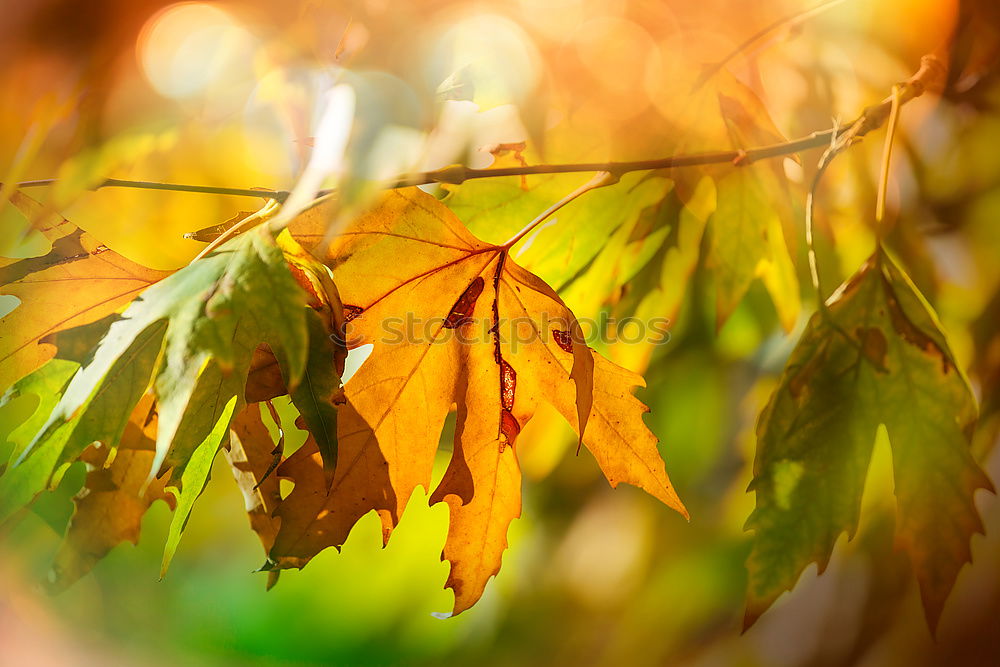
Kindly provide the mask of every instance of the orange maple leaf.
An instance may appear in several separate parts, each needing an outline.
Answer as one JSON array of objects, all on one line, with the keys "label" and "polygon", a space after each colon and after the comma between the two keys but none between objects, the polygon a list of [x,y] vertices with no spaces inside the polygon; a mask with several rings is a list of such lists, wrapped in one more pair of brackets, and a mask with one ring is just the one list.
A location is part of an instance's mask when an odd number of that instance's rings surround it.
[{"label": "orange maple leaf", "polygon": [[348,345],[374,344],[372,354],[347,384],[338,424],[339,456],[332,487],[323,485],[319,455],[310,445],[298,450],[278,471],[296,482],[293,490],[277,511],[282,523],[270,555],[275,567],[301,567],[324,547],[341,547],[353,525],[372,509],[380,515],[385,541],[398,523],[409,497],[418,485],[429,490],[434,459],[445,418],[454,407],[458,411],[453,459],[430,502],[448,502],[451,526],[443,554],[453,565],[447,585],[455,592],[455,614],[477,602],[489,578],[499,570],[509,522],[520,515],[520,473],[517,457],[517,436],[543,400],[555,406],[582,437],[613,487],[622,481],[639,486],[687,517],[686,510],[670,484],[654,436],[641,421],[646,407],[630,393],[642,378],[598,356],[582,341],[575,318],[551,287],[509,257],[510,244],[491,245],[474,238],[445,206],[420,190],[388,192],[380,202],[319,253],[332,270],[349,320]]}]

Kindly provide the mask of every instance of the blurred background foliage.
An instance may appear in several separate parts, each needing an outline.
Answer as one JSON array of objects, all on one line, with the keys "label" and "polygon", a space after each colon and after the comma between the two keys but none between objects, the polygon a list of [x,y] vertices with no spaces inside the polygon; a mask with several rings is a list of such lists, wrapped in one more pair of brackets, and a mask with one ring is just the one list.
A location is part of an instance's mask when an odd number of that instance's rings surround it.
[{"label": "blurred background foliage", "polygon": [[[139,546],[122,546],[70,590],[53,597],[41,591],[84,473],[76,468],[0,537],[0,664],[587,664],[683,665],[998,664],[1000,648],[1000,501],[984,493],[977,498],[988,534],[972,539],[974,563],[961,573],[934,644],[926,629],[907,561],[891,544],[892,476],[886,441],[876,446],[858,538],[839,542],[829,571],[817,578],[814,569],[746,634],[740,635],[749,536],[741,529],[754,504],[749,493],[755,421],[811,308],[792,314],[790,335],[763,284],[757,283],[717,331],[715,271],[699,238],[714,205],[714,186],[697,172],[629,176],[572,204],[525,246],[519,260],[559,289],[579,316],[663,316],[672,319],[670,340],[657,346],[610,343],[604,352],[646,375],[647,424],[661,439],[669,473],[693,516],[689,525],[633,488],[609,489],[595,466],[572,455],[573,437],[553,414],[534,419],[518,441],[526,480],[523,518],[513,524],[503,570],[474,610],[445,621],[430,615],[450,608],[441,554],[447,512],[416,493],[388,549],[381,549],[374,515],[358,524],[341,554],[328,549],[302,572],[284,572],[276,588],[265,593],[259,544],[246,525],[239,492],[221,458],[165,581],[155,580],[170,510],[158,502],[145,518]],[[721,77],[692,92],[705,73],[763,27],[815,5],[803,0],[509,0],[498,2],[439,0],[239,0],[173,3],[162,0],[20,0],[4,7],[0,30],[0,203],[14,182],[58,176],[58,186],[37,191],[44,202],[124,255],[155,268],[179,268],[203,247],[182,234],[228,219],[253,201],[234,197],[93,187],[108,177],[291,190],[309,159],[325,89],[346,80],[358,96],[344,172],[360,184],[456,162],[489,165],[491,148],[526,141],[525,160],[556,162],[649,158],[732,146],[716,107],[705,107]],[[1000,381],[1000,159],[999,13],[992,0],[844,0],[815,17],[775,29],[723,65],[761,98],[781,134],[795,138],[851,119],[915,70],[922,54],[936,52],[951,59],[949,90],[906,105],[889,192],[892,247],[937,310],[984,404],[975,452],[994,480],[999,479]],[[826,285],[836,285],[870,255],[880,141],[869,141],[835,163],[819,195],[818,248]],[[586,176],[541,177],[476,182],[436,190],[477,235],[501,242]],[[789,190],[782,222],[800,283],[808,284],[801,225],[804,196],[816,159],[780,163]],[[8,255],[38,251],[11,206],[0,211],[0,244]],[[4,436],[19,420],[13,404],[0,413]],[[284,424],[292,424],[292,408],[279,404]],[[291,428],[289,450],[303,438]],[[441,451],[436,480],[449,454]]]}]

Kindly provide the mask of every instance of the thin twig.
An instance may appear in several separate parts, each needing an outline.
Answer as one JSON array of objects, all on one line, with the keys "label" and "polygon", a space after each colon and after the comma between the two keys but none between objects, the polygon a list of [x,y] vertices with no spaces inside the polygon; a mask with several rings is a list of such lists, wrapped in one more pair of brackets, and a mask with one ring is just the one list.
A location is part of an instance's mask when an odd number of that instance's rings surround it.
[{"label": "thin twig", "polygon": [[812,284],[817,296],[819,311],[825,311],[826,306],[824,296],[824,290],[822,289],[814,238],[814,219],[815,197],[821,180],[833,158],[838,154],[836,144],[831,144],[823,154],[819,162],[818,168],[806,196],[805,215],[805,235],[810,273]]},{"label": "thin twig", "polygon": [[[437,183],[458,184],[474,179],[514,176],[589,172],[609,172],[619,176],[632,172],[724,164],[742,167],[760,160],[786,156],[810,149],[829,146],[833,140],[845,147],[884,125],[891,111],[893,100],[891,96],[877,104],[866,108],[858,118],[843,127],[816,132],[802,138],[761,147],[672,156],[655,159],[632,161],[529,165],[498,168],[475,169],[456,164],[435,170],[400,176],[385,189],[392,189]],[[262,189],[231,188],[109,179],[96,187],[122,187],[243,196],[261,197],[282,202],[288,195],[288,191],[270,191]],[[938,89],[944,84],[946,69],[937,57],[929,55],[923,57],[919,71],[899,87],[898,105],[902,105],[931,89]],[[33,187],[54,184],[55,178],[19,183],[18,187]],[[330,190],[318,192],[319,197],[330,195]]]},{"label": "thin twig", "polygon": [[692,88],[692,92],[696,92],[709,80],[735,58],[746,51],[756,43],[780,29],[786,27],[792,30],[808,20],[846,1],[847,0],[827,0],[815,6],[777,20],[766,26],[741,43],[722,59],[705,69]]},{"label": "thin twig", "polygon": [[[156,182],[109,178],[97,185],[93,189],[112,187],[117,187],[203,194],[245,196],[283,201],[288,195],[288,191],[275,191],[259,188],[236,188]],[[55,185],[59,179],[49,178],[21,182],[16,185],[20,188],[41,187]]]},{"label": "thin twig", "polygon": [[[883,179],[887,179],[888,167],[886,163],[891,146],[891,137],[895,130],[895,122],[901,106],[908,101],[920,96],[928,89],[937,89],[944,84],[946,73],[945,67],[938,58],[932,55],[925,55],[921,61],[921,68],[908,81],[894,86],[892,94],[879,104],[868,108],[853,122],[842,129],[834,128],[831,134],[831,142],[821,158],[807,197],[806,210],[806,234],[812,283],[816,290],[821,312],[825,312],[824,294],[821,288],[815,250],[813,243],[813,218],[815,194],[829,165],[835,157],[859,141],[868,133],[882,126],[888,118],[890,122],[889,147],[883,154]],[[884,204],[884,182],[880,189]],[[877,212],[877,218],[882,214]]]}]

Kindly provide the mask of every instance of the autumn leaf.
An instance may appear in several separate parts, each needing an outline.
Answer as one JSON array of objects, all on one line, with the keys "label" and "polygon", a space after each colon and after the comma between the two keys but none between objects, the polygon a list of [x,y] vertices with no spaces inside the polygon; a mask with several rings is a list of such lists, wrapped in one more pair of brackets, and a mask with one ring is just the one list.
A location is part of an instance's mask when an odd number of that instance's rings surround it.
[{"label": "autumn leaf", "polygon": [[166,478],[158,479],[144,488],[155,452],[156,415],[152,397],[147,395],[137,404],[114,455],[106,445],[99,444],[88,447],[80,457],[88,469],[84,486],[74,499],[75,510],[68,527],[66,535],[55,558],[49,580],[52,592],[65,589],[85,574],[114,547],[127,540],[137,545],[143,516],[156,499],[172,503],[172,498],[165,490]]},{"label": "autumn leaf", "polygon": [[14,192],[10,200],[29,220],[37,221],[36,227],[53,246],[46,255],[5,263],[0,269],[0,292],[17,297],[21,303],[0,320],[0,387],[5,388],[37,368],[55,354],[55,347],[42,340],[56,332],[94,322],[122,308],[150,285],[166,277],[168,272],[152,270],[137,264],[112,251],[65,219],[45,215],[40,204],[21,192]]},{"label": "autumn leaf", "polygon": [[222,407],[216,423],[185,460],[173,469],[167,489],[175,498],[175,507],[168,533],[161,565],[160,578],[165,576],[186,527],[195,503],[207,486],[215,459],[221,448],[228,444],[230,435],[229,426],[234,416],[234,412],[239,398],[234,395],[229,398],[227,403]]},{"label": "autumn leaf", "polygon": [[258,536],[266,553],[270,551],[278,530],[278,520],[272,515],[281,499],[278,476],[273,474],[275,465],[282,453],[281,444],[276,445],[263,421],[259,404],[251,404],[246,406],[234,420],[231,429],[230,445],[225,455],[244,500],[251,527]]},{"label": "autumn leaf", "polygon": [[[664,238],[663,230],[653,230],[647,235],[635,235],[642,212],[661,201],[670,189],[670,180],[628,173],[618,183],[591,191],[586,197],[570,203],[557,214],[556,218],[540,227],[512,252],[512,257],[521,265],[556,287],[562,296],[564,287],[572,281],[581,286],[581,294],[587,298],[580,306],[594,311],[612,290],[626,282],[630,273],[643,264]],[[444,202],[466,225],[474,235],[501,242],[513,236],[531,219],[587,179],[572,175],[542,175],[524,179],[516,176],[469,181],[457,186],[448,186],[449,193]],[[493,168],[518,166],[520,162],[515,155],[506,155],[495,162]],[[547,159],[560,151],[549,146]],[[616,247],[608,248],[609,235]],[[584,317],[594,312],[578,311]],[[629,247],[624,254],[619,246]]]},{"label": "autumn leaf", "polygon": [[908,278],[881,249],[829,300],[827,309],[812,318],[757,426],[758,447],[751,490],[756,491],[757,505],[746,526],[756,532],[748,564],[750,579],[746,625],[750,625],[784,591],[790,589],[809,562],[817,562],[822,573],[841,532],[852,538],[857,529],[863,488],[878,428],[884,424],[891,444],[897,509],[896,543],[909,553],[920,588],[928,623],[933,630],[960,569],[970,560],[969,539],[983,528],[972,498],[977,488],[993,489],[968,449],[976,417],[975,399],[945,339],[935,315]]},{"label": "autumn leaf", "polygon": [[79,364],[68,360],[51,359],[34,372],[18,381],[0,398],[0,407],[22,397],[34,397],[36,402],[34,408],[26,420],[13,430],[8,437],[11,451],[0,479],[0,524],[4,523],[17,511],[32,501],[36,495],[46,488],[56,463],[59,453],[56,448],[51,448],[35,455],[15,466],[45,423],[51,411],[55,408],[64,389],[79,368]]},{"label": "autumn leaf", "polygon": [[451,509],[451,527],[443,555],[453,563],[448,585],[456,591],[455,614],[478,601],[489,578],[499,569],[509,523],[520,514],[520,476],[517,460],[517,435],[543,401],[554,405],[580,434],[613,486],[623,481],[641,487],[681,513],[687,515],[668,480],[652,434],[642,423],[643,406],[630,392],[642,379],[595,355],[580,339],[575,318],[549,286],[513,261],[509,245],[489,245],[473,237],[447,208],[419,190],[390,192],[319,255],[330,263],[349,320],[348,345],[374,344],[373,353],[344,387],[346,401],[339,411],[339,462],[329,494],[318,483],[319,458],[314,448],[301,448],[278,471],[296,482],[291,494],[277,509],[282,524],[271,553],[274,567],[301,567],[323,548],[342,545],[354,523],[372,509],[379,513],[386,541],[417,485],[429,488],[434,457],[444,419],[455,404],[459,415],[452,463],[431,501],[446,501]]},{"label": "autumn leaf", "polygon": [[[794,327],[800,308],[797,277],[786,244],[782,227],[782,216],[789,218],[788,193],[773,163],[740,165],[717,178],[717,207],[712,220],[712,239],[710,260],[716,276],[716,297],[717,327],[722,326],[742,299],[755,277],[762,279],[775,305],[781,325],[788,332]],[[761,100],[748,87],[726,72],[717,93],[719,108],[732,145],[737,149],[779,143],[786,141],[775,126]]]},{"label": "autumn leaf", "polygon": [[[0,481],[0,501],[4,498],[3,488],[17,477],[21,465],[34,471],[27,489],[15,495],[22,502],[29,490],[40,491],[51,475],[78,457],[91,442],[100,442],[113,449],[120,440],[133,407],[149,388],[156,398],[158,416],[155,455],[147,472],[147,480],[164,468],[173,468],[171,485],[182,488],[176,519],[181,529],[191,505],[204,486],[213,460],[228,431],[229,420],[245,397],[248,373],[259,346],[265,343],[279,361],[286,385],[294,394],[308,364],[318,362],[309,356],[309,318],[332,317],[330,296],[314,310],[307,308],[307,300],[319,297],[304,287],[312,283],[293,274],[290,263],[299,270],[326,276],[326,269],[313,260],[314,267],[287,234],[275,242],[266,225],[221,245],[217,250],[150,287],[113,322],[91,357],[69,383],[46,421]],[[318,372],[330,383],[336,371],[324,369]],[[172,530],[170,542],[175,543],[181,530]],[[192,459],[198,464],[194,470],[186,470]],[[0,503],[0,516],[10,510]]]}]

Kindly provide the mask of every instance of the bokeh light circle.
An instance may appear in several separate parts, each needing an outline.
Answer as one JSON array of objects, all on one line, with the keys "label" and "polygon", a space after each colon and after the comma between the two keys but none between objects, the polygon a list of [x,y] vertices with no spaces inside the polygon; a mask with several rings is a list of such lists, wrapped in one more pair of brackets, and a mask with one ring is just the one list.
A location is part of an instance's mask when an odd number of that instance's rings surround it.
[{"label": "bokeh light circle", "polygon": [[167,7],[152,17],[143,28],[137,43],[137,55],[144,74],[154,88],[165,97],[180,99],[190,98],[204,92],[213,85],[230,77],[241,77],[252,60],[255,43],[254,37],[219,6],[201,2],[181,2]]},{"label": "bokeh light circle", "polygon": [[485,107],[525,101],[536,87],[540,76],[541,58],[533,41],[521,26],[506,17],[494,14],[476,13],[454,20],[443,21],[438,30],[429,31],[429,40],[432,45],[425,66],[425,76],[445,97],[456,98],[447,88],[463,89],[457,98],[470,99]]}]

